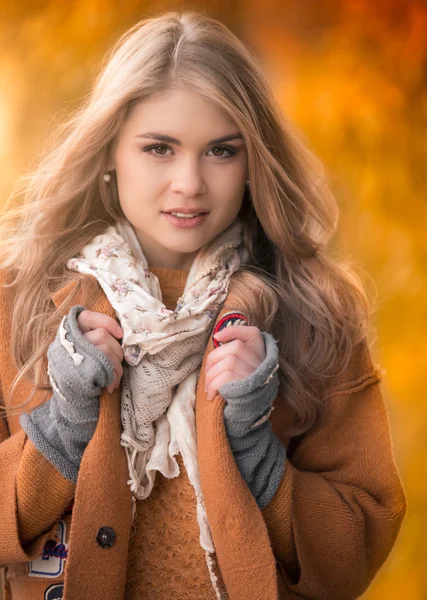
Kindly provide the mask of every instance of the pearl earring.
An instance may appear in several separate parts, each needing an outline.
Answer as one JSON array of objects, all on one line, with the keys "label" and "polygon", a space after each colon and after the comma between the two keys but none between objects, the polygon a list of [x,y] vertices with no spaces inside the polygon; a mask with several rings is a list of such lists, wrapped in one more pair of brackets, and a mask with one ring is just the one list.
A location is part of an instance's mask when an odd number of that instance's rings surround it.
[{"label": "pearl earring", "polygon": [[109,172],[106,172],[103,176],[103,178],[105,182],[109,182],[111,180],[111,176]]},{"label": "pearl earring", "polygon": [[248,180],[246,180],[246,185],[248,188],[249,190],[250,188],[250,181]]}]

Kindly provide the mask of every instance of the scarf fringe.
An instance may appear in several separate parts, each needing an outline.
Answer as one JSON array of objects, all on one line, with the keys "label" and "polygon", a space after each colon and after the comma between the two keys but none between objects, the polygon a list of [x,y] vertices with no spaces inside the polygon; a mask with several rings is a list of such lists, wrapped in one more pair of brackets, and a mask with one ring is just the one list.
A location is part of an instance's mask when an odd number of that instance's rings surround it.
[{"label": "scarf fringe", "polygon": [[147,462],[148,456],[148,451],[146,451],[142,454],[138,448],[131,446],[125,445],[125,450],[127,459],[130,478],[127,482],[130,487],[132,493],[136,499],[142,500],[148,497],[149,493],[145,493],[148,486],[144,487],[140,482],[136,468],[136,461],[138,457],[142,455],[144,460],[144,470]]}]

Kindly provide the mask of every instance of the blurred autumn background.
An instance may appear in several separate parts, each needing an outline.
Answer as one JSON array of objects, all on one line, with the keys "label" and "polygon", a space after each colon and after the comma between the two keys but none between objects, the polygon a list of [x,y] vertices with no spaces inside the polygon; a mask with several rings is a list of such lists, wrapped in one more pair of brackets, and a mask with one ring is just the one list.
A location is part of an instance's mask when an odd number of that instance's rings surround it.
[{"label": "blurred autumn background", "polygon": [[88,91],[102,56],[119,35],[138,20],[172,9],[191,9],[203,11],[224,22],[258,53],[280,104],[325,164],[341,210],[341,225],[334,244],[366,272],[376,288],[377,302],[374,323],[378,336],[372,348],[375,361],[384,368],[383,389],[390,417],[396,459],[408,498],[408,512],[395,548],[363,597],[367,600],[425,600],[427,596],[427,515],[425,509],[427,505],[427,402],[426,304],[427,298],[427,208],[426,133],[427,111],[427,4],[420,0],[248,0],[193,2],[146,2],[135,0],[68,0],[65,4],[54,0],[11,1],[0,4],[0,208],[18,177],[34,166],[49,134],[64,114],[71,111]]}]

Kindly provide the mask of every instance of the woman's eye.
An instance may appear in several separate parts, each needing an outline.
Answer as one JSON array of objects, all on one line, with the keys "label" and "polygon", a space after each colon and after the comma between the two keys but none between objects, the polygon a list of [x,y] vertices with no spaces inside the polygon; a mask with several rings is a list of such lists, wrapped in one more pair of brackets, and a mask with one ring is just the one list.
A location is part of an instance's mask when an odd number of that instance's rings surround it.
[{"label": "woman's eye", "polygon": [[219,155],[215,154],[213,155],[221,159],[228,159],[235,155],[237,152],[234,148],[225,146],[219,146],[211,149],[212,152],[219,150],[221,152],[227,152],[228,154],[224,156],[225,155]]},{"label": "woman's eye", "polygon": [[156,156],[166,156],[165,152],[161,152],[159,153],[155,152],[153,153],[152,150],[159,150],[157,149],[163,150],[167,150],[170,148],[166,145],[162,144],[154,144],[156,145],[151,145],[144,148],[143,150],[144,152],[148,152],[150,154],[154,154]]}]

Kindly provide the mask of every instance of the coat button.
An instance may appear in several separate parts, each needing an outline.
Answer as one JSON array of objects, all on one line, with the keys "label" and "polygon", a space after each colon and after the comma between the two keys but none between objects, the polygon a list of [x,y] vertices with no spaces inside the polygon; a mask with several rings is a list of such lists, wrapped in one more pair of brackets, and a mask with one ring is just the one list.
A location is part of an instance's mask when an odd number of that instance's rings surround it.
[{"label": "coat button", "polygon": [[116,533],[112,528],[108,527],[103,527],[99,529],[96,540],[99,545],[103,548],[107,548],[111,547],[114,543],[116,538]]}]

